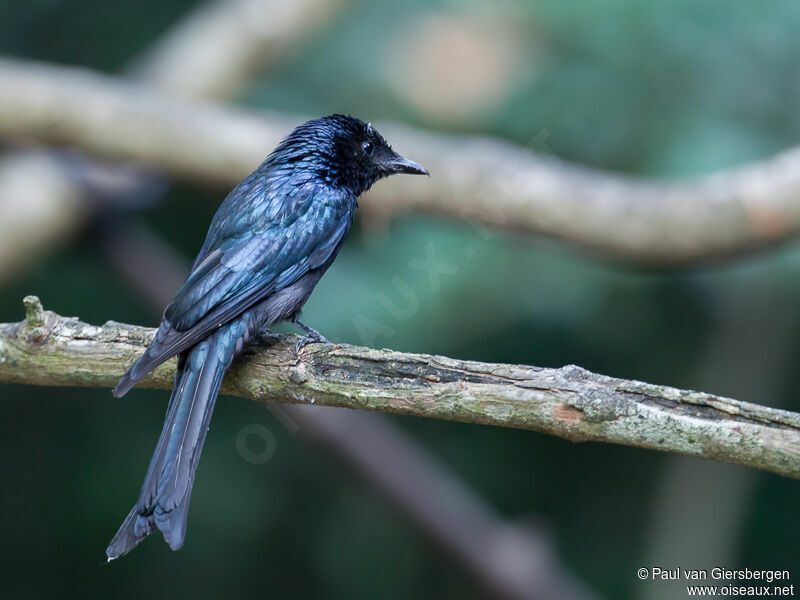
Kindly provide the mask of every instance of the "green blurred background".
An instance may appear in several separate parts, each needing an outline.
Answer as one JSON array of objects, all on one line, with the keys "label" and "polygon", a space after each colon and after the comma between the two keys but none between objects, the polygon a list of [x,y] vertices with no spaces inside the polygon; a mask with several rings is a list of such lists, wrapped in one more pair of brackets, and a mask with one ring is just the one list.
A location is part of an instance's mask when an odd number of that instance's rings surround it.
[{"label": "green blurred background", "polygon": [[[400,2],[352,2],[315,35],[294,47],[237,99],[243,105],[315,115],[346,111],[370,120],[398,120],[436,130],[489,134],[549,152],[562,159],[622,172],[661,177],[700,174],[768,156],[800,141],[800,3],[722,1]],[[160,429],[167,393],[140,390],[116,401],[107,390],[1,386],[0,477],[2,484],[0,587],[2,597],[315,597],[334,598],[483,597],[463,570],[344,464],[282,426],[262,405],[229,397],[218,403],[195,488],[186,547],[173,554],[160,539],[149,540],[129,556],[105,567],[103,551],[136,495]],[[800,249],[795,242],[754,256],[680,272],[646,272],[551,240],[496,232],[484,237],[466,223],[411,215],[379,226],[358,226],[304,311],[307,321],[335,340],[481,360],[556,366],[572,363],[606,374],[707,391],[798,411],[800,347]],[[391,418],[512,522],[534,524],[548,532],[566,569],[607,598],[683,597],[677,588],[638,583],[635,570],[643,566],[800,568],[800,485],[775,475],[636,449],[569,442],[530,432],[397,417]],[[33,0],[23,3],[1,0],[0,53],[114,72],[196,5],[188,0]],[[21,320],[23,295],[37,293],[47,308],[94,323],[117,321],[156,325],[152,313],[115,274],[89,233],[48,256],[0,288],[0,322]],[[137,215],[191,259],[223,194],[177,182],[165,198]],[[272,459],[258,466],[241,459],[234,443],[243,426],[254,423],[266,426],[278,442]],[[408,266],[432,245],[439,259],[453,266],[434,290],[425,271]],[[390,306],[408,307],[408,295],[396,283],[398,276],[410,287],[419,307],[401,316]],[[364,339],[364,322],[380,323],[379,333]]]}]

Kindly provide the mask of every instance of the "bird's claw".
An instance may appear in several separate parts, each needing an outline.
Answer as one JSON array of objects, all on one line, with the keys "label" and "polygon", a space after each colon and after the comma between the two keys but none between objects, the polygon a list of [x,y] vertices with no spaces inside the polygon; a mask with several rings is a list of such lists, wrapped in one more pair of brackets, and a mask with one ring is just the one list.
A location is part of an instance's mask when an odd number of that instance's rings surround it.
[{"label": "bird's claw", "polygon": [[295,347],[297,357],[298,357],[303,347],[311,343],[330,343],[329,340],[316,330],[300,322],[296,313],[291,320],[292,323],[307,334],[299,340]]},{"label": "bird's claw", "polygon": [[313,343],[332,343],[326,338],[317,332],[312,332],[314,333],[309,333],[301,338],[296,344],[295,349],[297,355],[299,355],[301,350],[307,345]]}]

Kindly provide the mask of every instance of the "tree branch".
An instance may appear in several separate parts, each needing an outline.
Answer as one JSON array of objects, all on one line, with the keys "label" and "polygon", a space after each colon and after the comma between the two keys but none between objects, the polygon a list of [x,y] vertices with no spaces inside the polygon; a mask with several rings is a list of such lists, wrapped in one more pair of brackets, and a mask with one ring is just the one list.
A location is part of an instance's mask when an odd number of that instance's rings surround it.
[{"label": "tree branch", "polygon": [[242,91],[252,79],[255,72],[281,60],[299,40],[310,39],[313,33],[327,25],[351,0],[295,0],[288,2],[281,0],[216,0],[207,2],[195,8],[185,16],[165,35],[138,57],[130,70],[139,78],[160,89],[191,97],[226,99]]},{"label": "tree branch", "polygon": [[[433,175],[430,182],[401,177],[388,186],[378,184],[362,207],[367,216],[385,216],[411,210],[430,212],[525,231],[542,232],[636,262],[674,267],[705,259],[748,251],[796,236],[800,230],[800,148],[789,150],[771,159],[708,176],[673,182],[618,176],[563,163],[495,139],[438,135],[396,126],[380,126],[400,151],[427,166]],[[87,70],[0,59],[0,136],[32,138],[42,142],[73,145],[105,157],[143,162],[181,178],[231,187],[253,168],[302,117],[248,112],[177,99],[117,78],[100,75]]]},{"label": "tree branch", "polygon": [[52,155],[44,152],[17,152],[0,156],[0,286],[8,278],[58,245],[84,223],[90,211],[90,206],[83,200],[80,187],[66,176],[62,167]]},{"label": "tree branch", "polygon": [[[307,405],[268,404],[267,408],[292,432],[325,448],[325,453],[336,457],[380,492],[428,538],[461,566],[489,596],[498,600],[587,600],[600,598],[561,564],[552,540],[545,531],[531,525],[529,514],[525,523],[514,522],[501,515],[457,475],[399,427],[380,414]],[[159,317],[184,279],[190,267],[166,241],[142,224],[135,225],[129,217],[124,222],[104,224],[101,248],[116,275]]]},{"label": "tree branch", "polygon": [[[277,0],[209,0],[196,7],[132,61],[125,71],[142,83],[176,95],[212,97],[218,100],[235,95],[242,90],[251,71],[261,68],[308,35],[344,6],[344,0],[298,0],[288,3]],[[91,216],[92,208],[86,201],[84,189],[69,170],[47,153],[20,153],[0,159],[0,261],[0,283],[71,235]],[[131,179],[117,169],[96,165],[94,169],[103,171],[103,176],[115,185],[131,185]]]},{"label": "tree branch", "polygon": [[[557,369],[456,360],[446,357],[404,353],[345,345],[315,345],[305,348],[298,358],[293,351],[293,335],[268,348],[254,348],[228,374],[222,392],[256,400],[271,400],[355,408],[534,430],[576,441],[599,441],[662,450],[755,467],[789,477],[800,478],[800,414],[695,392],[598,375],[572,365]],[[111,322],[99,327],[43,310],[37,297],[25,298],[26,318],[22,323],[0,324],[0,382],[36,384],[112,387],[152,338],[153,329]],[[168,362],[140,383],[144,387],[171,388],[175,361]]]}]

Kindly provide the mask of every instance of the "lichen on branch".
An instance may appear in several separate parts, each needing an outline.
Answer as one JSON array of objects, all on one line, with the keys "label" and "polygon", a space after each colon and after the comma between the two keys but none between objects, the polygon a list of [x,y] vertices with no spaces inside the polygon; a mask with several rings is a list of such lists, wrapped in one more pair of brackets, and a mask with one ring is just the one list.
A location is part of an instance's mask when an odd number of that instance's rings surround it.
[{"label": "lichen on branch", "polygon": [[[793,478],[800,478],[800,414],[707,394],[600,375],[572,365],[557,369],[459,360],[440,356],[406,353],[347,345],[310,344],[297,355],[294,350],[295,336],[284,336],[269,347],[254,346],[229,370],[222,392],[256,400],[328,405],[533,430],[575,441],[598,441],[661,450],[758,468]],[[112,322],[97,327],[44,310],[38,298],[30,296],[24,299],[26,318],[22,322],[0,324],[0,382],[42,385],[113,387],[131,363],[142,353],[154,334],[154,329]],[[139,383],[141,387],[170,388],[174,374],[174,361],[169,361]]]}]

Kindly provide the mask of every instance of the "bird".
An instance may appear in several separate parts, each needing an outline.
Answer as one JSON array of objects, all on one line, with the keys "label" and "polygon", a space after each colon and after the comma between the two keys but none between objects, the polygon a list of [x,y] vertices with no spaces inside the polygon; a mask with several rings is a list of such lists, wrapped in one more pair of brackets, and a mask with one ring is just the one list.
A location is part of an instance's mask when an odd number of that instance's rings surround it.
[{"label": "bird", "polygon": [[198,462],[224,373],[254,338],[271,335],[270,326],[287,320],[304,332],[294,349],[299,354],[308,343],[329,343],[323,335],[299,320],[301,309],[327,269],[331,266],[351,228],[360,196],[380,179],[398,173],[430,175],[423,166],[398,154],[372,125],[350,115],[336,114],[304,122],[288,134],[268,157],[227,195],[211,221],[208,233],[185,282],[167,306],[152,342],[111,392],[118,398],[126,394],[141,378],[174,356],[179,360],[164,424],[136,503],[105,550],[108,562],[128,553],[157,528],[171,549],[180,550],[185,540],[189,505]]}]

